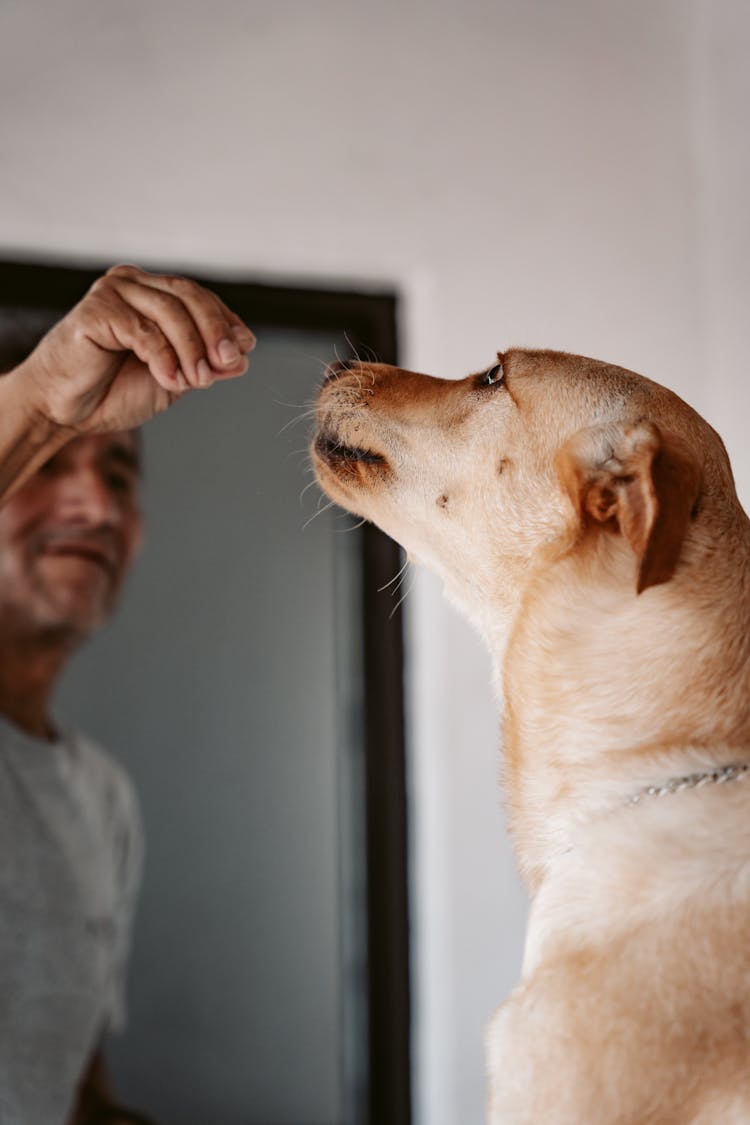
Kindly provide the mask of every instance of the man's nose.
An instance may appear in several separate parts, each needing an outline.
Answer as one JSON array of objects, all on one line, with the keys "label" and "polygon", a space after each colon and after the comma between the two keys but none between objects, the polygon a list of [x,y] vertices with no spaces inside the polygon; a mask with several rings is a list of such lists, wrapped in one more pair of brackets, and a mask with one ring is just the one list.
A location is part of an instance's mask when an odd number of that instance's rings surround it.
[{"label": "man's nose", "polygon": [[120,510],[112,491],[100,473],[94,469],[81,467],[66,476],[60,483],[58,491],[58,504],[60,516],[74,522],[80,522],[91,526],[112,525],[118,522]]}]

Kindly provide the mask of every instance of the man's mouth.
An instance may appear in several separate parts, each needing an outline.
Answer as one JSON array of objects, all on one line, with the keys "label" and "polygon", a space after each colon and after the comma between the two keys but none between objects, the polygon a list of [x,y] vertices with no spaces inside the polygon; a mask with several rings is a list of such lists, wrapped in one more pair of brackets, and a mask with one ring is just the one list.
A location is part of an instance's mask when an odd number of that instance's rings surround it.
[{"label": "man's mouth", "polygon": [[110,578],[115,574],[117,567],[116,560],[112,552],[101,546],[83,541],[50,542],[42,547],[41,554],[48,557],[67,558],[74,558],[93,563],[104,569]]}]

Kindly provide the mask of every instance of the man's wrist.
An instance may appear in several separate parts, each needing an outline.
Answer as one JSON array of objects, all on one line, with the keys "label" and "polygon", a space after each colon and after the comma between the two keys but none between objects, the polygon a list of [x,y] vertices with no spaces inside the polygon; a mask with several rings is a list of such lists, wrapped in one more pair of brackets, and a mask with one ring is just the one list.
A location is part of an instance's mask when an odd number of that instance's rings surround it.
[{"label": "man's wrist", "polygon": [[9,392],[15,400],[16,409],[25,413],[29,428],[37,442],[44,443],[58,439],[67,440],[77,435],[75,429],[60,421],[53,408],[49,395],[44,392],[45,381],[47,376],[37,350],[4,377],[8,382]]}]

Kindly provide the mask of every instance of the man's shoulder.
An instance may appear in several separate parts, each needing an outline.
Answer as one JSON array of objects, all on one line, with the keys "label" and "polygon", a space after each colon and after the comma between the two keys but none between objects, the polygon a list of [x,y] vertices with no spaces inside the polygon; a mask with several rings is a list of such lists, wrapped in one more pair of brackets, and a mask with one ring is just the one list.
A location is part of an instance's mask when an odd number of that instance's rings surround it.
[{"label": "man's shoulder", "polygon": [[129,774],[118,758],[92,736],[75,728],[68,728],[62,732],[62,737],[73,768],[87,789],[105,802],[111,812],[132,820],[138,819],[138,803],[135,788]]}]

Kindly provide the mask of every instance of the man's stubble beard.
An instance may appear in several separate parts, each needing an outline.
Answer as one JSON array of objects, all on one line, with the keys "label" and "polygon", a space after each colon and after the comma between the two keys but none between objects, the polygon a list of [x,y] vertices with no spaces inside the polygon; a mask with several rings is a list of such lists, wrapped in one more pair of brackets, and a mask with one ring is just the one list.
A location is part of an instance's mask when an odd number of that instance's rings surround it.
[{"label": "man's stubble beard", "polygon": [[[115,608],[116,592],[109,588],[96,595],[71,592],[69,584],[50,581],[32,565],[26,573],[25,589],[6,591],[6,598],[0,597],[0,627],[31,642],[36,638],[42,645],[55,644],[76,649],[97,632],[106,624]],[[104,577],[96,575],[96,582],[105,582]]]}]

